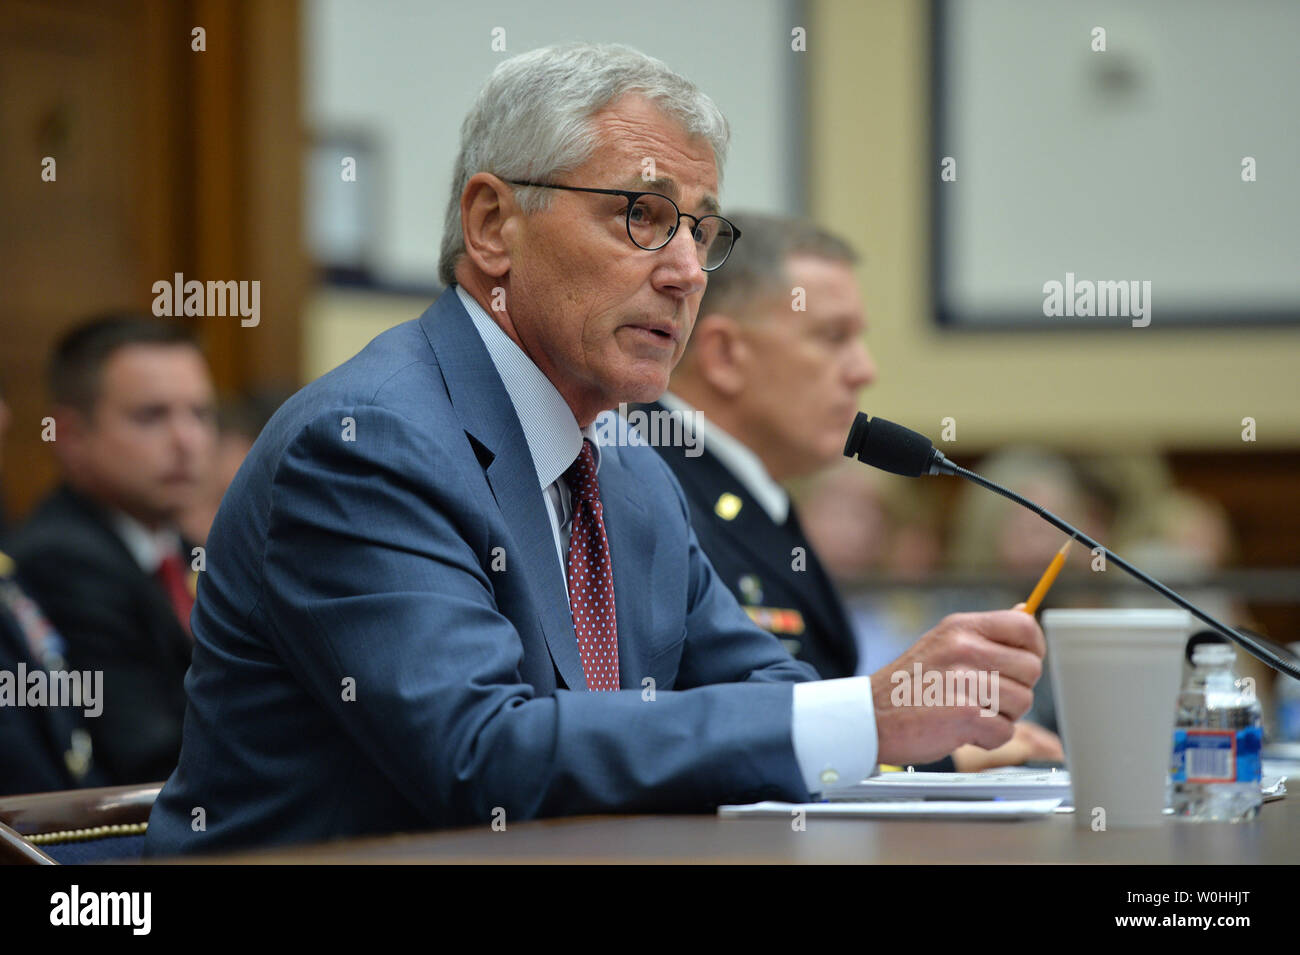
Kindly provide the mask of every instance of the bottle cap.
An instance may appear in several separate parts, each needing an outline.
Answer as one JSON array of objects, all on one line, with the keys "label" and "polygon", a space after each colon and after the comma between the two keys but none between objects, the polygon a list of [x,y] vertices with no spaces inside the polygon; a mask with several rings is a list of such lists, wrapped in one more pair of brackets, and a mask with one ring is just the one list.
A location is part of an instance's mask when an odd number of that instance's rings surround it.
[{"label": "bottle cap", "polygon": [[1230,664],[1235,661],[1236,654],[1232,646],[1225,643],[1205,643],[1196,647],[1193,652],[1193,665],[1215,665]]},{"label": "bottle cap", "polygon": [[1187,642],[1185,649],[1185,658],[1188,664],[1194,664],[1194,653],[1198,647],[1208,644],[1215,644],[1230,645],[1228,639],[1216,630],[1208,629],[1202,629],[1192,633]]}]

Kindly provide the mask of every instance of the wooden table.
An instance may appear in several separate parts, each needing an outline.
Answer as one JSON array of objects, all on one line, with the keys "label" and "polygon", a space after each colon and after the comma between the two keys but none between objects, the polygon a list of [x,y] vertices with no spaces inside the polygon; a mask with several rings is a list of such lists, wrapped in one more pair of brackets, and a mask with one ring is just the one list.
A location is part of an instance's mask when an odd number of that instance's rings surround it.
[{"label": "wooden table", "polygon": [[827,819],[807,817],[805,831],[794,831],[788,819],[720,819],[715,816],[587,816],[507,824],[505,831],[494,831],[488,826],[288,847],[185,862],[284,863],[821,863],[1058,863],[1187,864],[1300,863],[1300,792],[1264,805],[1257,820],[1244,824],[1193,824],[1170,819],[1159,829],[1094,831],[1076,828],[1072,815],[1060,814],[1029,821],[963,822]]}]

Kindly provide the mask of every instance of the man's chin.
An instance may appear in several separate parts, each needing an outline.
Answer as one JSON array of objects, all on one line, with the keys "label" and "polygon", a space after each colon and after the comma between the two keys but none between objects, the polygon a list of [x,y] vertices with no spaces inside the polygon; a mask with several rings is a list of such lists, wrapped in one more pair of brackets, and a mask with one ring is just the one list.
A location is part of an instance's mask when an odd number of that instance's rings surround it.
[{"label": "man's chin", "polygon": [[668,390],[669,378],[669,368],[645,368],[642,363],[636,372],[625,377],[620,387],[614,390],[619,397],[617,403],[647,403],[656,401]]},{"label": "man's chin", "polygon": [[667,390],[667,379],[661,383],[649,384],[626,390],[620,399],[618,404],[646,404],[656,402]]},{"label": "man's chin", "polygon": [[146,505],[155,522],[163,524],[174,524],[180,516],[195,504],[198,496],[196,488],[187,487],[184,494],[174,493],[160,493],[149,500]]}]

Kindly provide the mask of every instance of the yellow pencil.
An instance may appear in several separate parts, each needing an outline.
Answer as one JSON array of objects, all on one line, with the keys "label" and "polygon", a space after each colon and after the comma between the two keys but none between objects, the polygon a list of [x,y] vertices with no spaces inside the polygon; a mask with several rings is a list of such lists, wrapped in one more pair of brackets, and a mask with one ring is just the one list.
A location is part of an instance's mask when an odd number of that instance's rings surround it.
[{"label": "yellow pencil", "polygon": [[1036,585],[1023,608],[1023,612],[1033,615],[1051,587],[1063,566],[1073,538],[1069,538],[1057,553]]}]

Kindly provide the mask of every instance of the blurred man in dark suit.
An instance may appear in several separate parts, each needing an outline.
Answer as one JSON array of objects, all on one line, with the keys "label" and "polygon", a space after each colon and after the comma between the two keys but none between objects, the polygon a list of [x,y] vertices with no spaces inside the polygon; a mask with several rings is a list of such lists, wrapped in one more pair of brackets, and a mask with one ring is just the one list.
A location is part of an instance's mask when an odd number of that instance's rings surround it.
[{"label": "blurred man in dark suit", "polygon": [[[83,723],[83,714],[62,706],[41,705],[37,706],[18,705],[18,694],[26,695],[30,680],[18,678],[42,669],[48,672],[66,669],[63,641],[34,602],[24,591],[15,576],[16,565],[7,553],[0,549],[0,795],[59,790],[101,782],[91,767],[91,741]],[[9,411],[0,390],[0,448],[10,421]],[[4,545],[4,529],[0,520],[0,546]]]},{"label": "blurred man in dark suit", "polygon": [[53,444],[65,479],[13,539],[11,553],[24,580],[66,642],[68,663],[76,669],[102,671],[105,698],[102,715],[89,723],[98,762],[112,784],[165,780],[178,758],[185,703],[183,681],[192,649],[188,618],[193,603],[193,556],[174,526],[177,515],[190,501],[210,460],[215,439],[213,386],[203,357],[194,339],[180,326],[131,315],[98,318],[71,331],[57,345],[48,371],[55,430]]},{"label": "blurred man in dark suit", "polygon": [[[11,419],[11,413],[5,399],[3,381],[0,381],[0,473],[3,472],[4,439]],[[2,497],[0,499],[0,547],[4,544],[8,531],[8,526]]]},{"label": "blurred man in dark suit", "polygon": [[27,693],[33,681],[30,675],[42,670],[49,674],[67,670],[64,641],[14,577],[15,565],[8,555],[0,551],[0,795],[53,791],[104,784],[92,764],[92,744],[84,709],[60,705],[58,700],[42,701],[41,705],[19,705],[16,696]]},{"label": "blurred man in dark suit", "polygon": [[[841,459],[845,439],[858,408],[858,394],[876,378],[876,367],[864,343],[866,317],[853,267],[858,257],[846,241],[810,223],[768,215],[739,213],[733,218],[744,239],[705,290],[694,332],[660,402],[641,409],[648,415],[673,413],[695,429],[693,441],[674,446],[655,441],[690,500],[695,532],[716,570],[755,622],[779,638],[796,658],[812,664],[824,680],[863,673],[853,630],[838,592],[803,532],[793,503],[781,482],[818,473]],[[957,768],[973,770],[997,762],[1017,762],[1029,757],[1060,758],[1059,743],[1036,727],[1017,727],[1017,737],[993,761],[974,746],[957,753]],[[952,769],[950,761],[928,767]]]}]

